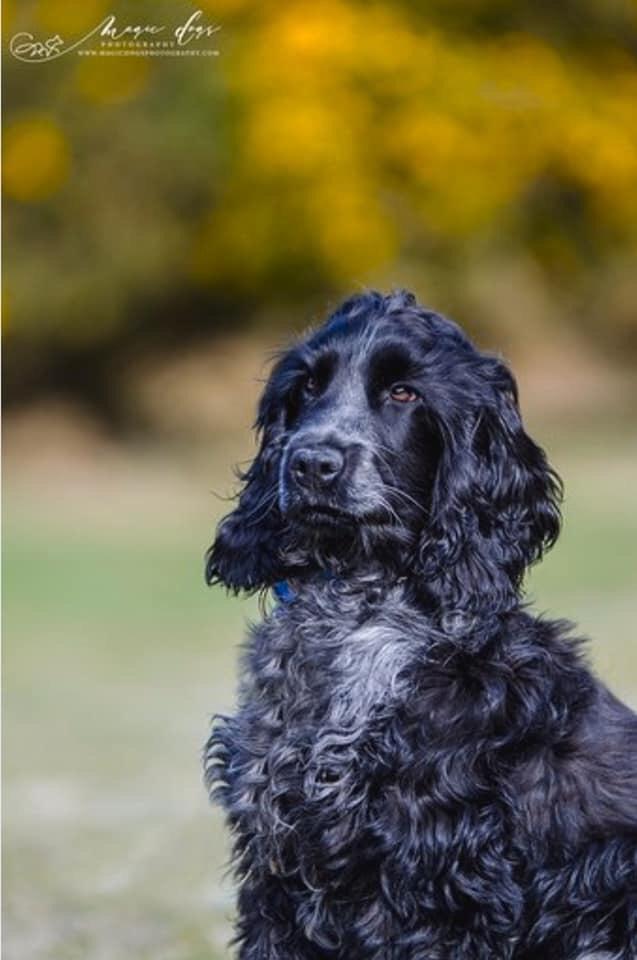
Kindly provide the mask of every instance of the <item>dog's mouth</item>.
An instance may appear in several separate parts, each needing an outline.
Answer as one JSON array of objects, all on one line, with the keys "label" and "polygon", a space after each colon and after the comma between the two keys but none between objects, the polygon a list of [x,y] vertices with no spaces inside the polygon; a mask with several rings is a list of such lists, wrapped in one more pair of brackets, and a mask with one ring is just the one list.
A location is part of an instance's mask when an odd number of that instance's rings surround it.
[{"label": "dog's mouth", "polygon": [[327,529],[348,529],[352,530],[363,527],[382,527],[391,525],[393,518],[389,512],[381,509],[362,512],[355,512],[328,504],[314,503],[297,504],[294,512],[296,522],[306,527]]},{"label": "dog's mouth", "polygon": [[304,525],[332,527],[354,526],[360,523],[360,518],[354,514],[341,508],[320,504],[309,504],[299,507],[299,518]]}]

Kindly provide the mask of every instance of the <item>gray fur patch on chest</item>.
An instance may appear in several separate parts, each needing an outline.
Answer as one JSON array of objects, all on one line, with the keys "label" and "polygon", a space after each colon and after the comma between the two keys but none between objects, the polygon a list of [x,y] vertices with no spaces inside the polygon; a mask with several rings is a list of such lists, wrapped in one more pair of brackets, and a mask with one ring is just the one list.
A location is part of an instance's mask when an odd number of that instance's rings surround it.
[{"label": "gray fur patch on chest", "polygon": [[331,699],[331,717],[335,723],[346,726],[350,723],[357,725],[366,720],[374,709],[394,704],[405,696],[407,688],[406,669],[412,661],[419,646],[418,642],[387,624],[372,621],[361,626],[344,636],[335,655],[331,671],[334,683]]},{"label": "gray fur patch on chest", "polygon": [[306,803],[317,804],[313,814],[323,820],[335,843],[335,830],[343,831],[343,842],[350,840],[369,788],[369,760],[376,752],[362,747],[380,734],[377,722],[393,716],[399,703],[410,697],[414,662],[425,656],[427,639],[413,630],[414,612],[405,604],[385,604],[362,620],[357,598],[334,595],[324,589],[272,617],[259,631],[267,656],[262,664],[276,679],[269,689],[270,697],[260,698],[257,723],[269,716],[273,732],[263,762],[263,787],[255,792],[261,841],[267,848],[269,861],[284,869],[284,849],[294,841],[294,862],[303,863],[305,871],[314,869],[311,849],[305,858],[301,822],[307,815]]},{"label": "gray fur patch on chest", "polygon": [[375,734],[376,722],[393,715],[399,703],[409,699],[413,664],[426,656],[427,640],[426,631],[414,632],[414,612],[403,600],[399,590],[382,605],[361,620],[360,599],[324,587],[316,591],[306,591],[297,603],[277,612],[257,629],[256,636],[263,654],[258,671],[262,682],[265,674],[273,679],[261,693],[253,687],[256,677],[246,678],[243,702],[259,726],[266,717],[272,735],[267,749],[266,772],[267,791],[283,798],[291,785],[301,783],[306,798],[321,799],[326,818],[333,816],[340,801],[347,810],[350,800],[365,789],[367,775],[361,770],[362,741]]}]

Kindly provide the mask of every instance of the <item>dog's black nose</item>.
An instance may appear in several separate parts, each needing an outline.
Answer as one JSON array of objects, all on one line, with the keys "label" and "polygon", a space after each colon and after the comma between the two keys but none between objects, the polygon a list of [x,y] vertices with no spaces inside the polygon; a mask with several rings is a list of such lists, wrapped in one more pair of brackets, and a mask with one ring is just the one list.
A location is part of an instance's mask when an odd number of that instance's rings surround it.
[{"label": "dog's black nose", "polygon": [[330,486],[342,472],[344,465],[344,455],[334,447],[322,446],[300,448],[293,453],[290,459],[289,466],[290,473],[294,480],[300,487],[318,490]]}]

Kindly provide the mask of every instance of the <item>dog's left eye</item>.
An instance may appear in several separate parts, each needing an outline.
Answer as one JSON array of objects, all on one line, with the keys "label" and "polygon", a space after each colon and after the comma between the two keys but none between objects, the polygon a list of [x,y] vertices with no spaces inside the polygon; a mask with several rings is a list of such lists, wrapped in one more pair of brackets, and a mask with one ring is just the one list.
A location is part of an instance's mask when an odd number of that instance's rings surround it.
[{"label": "dog's left eye", "polygon": [[305,381],[303,385],[303,390],[307,395],[312,396],[317,395],[319,387],[317,379],[313,376],[308,376]]},{"label": "dog's left eye", "polygon": [[419,397],[419,394],[411,387],[405,384],[397,383],[390,388],[389,394],[392,400],[401,403],[408,403],[416,401]]}]

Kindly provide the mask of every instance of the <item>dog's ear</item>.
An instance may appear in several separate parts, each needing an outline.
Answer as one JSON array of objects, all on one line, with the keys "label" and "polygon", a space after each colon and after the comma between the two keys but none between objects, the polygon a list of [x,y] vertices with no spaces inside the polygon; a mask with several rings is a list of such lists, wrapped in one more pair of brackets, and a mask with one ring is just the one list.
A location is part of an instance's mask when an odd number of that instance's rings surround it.
[{"label": "dog's ear", "polygon": [[443,426],[443,450],[434,488],[430,520],[421,544],[420,559],[429,586],[442,608],[451,611],[496,613],[515,605],[526,568],[538,560],[557,538],[560,528],[561,481],[548,463],[545,453],[524,430],[518,406],[516,384],[508,369],[500,361],[484,357],[481,364],[481,373],[488,386],[484,401],[471,418],[456,418],[452,425]]},{"label": "dog's ear", "polygon": [[206,553],[205,575],[207,584],[221,583],[235,592],[252,592],[272,584],[282,576],[278,552],[283,524],[278,503],[278,474],[281,445],[283,412],[277,408],[274,388],[270,382],[261,401],[256,425],[260,438],[259,452],[248,470],[241,474],[243,487],[239,494],[237,508],[220,521],[214,542]]}]

